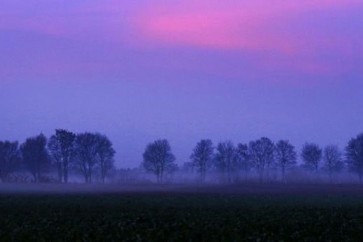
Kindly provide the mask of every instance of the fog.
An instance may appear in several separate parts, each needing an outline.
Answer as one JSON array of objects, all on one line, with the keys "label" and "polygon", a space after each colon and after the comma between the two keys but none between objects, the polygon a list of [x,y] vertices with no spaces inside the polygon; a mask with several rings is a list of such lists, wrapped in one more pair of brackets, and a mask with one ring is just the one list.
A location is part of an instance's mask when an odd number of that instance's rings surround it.
[{"label": "fog", "polygon": [[126,194],[149,193],[162,193],[221,194],[282,194],[291,193],[296,195],[309,193],[316,194],[328,193],[332,191],[344,194],[349,194],[352,190],[363,191],[363,187],[356,175],[346,171],[334,175],[333,181],[326,172],[319,172],[315,174],[311,174],[307,171],[301,168],[297,168],[286,173],[286,179],[283,183],[278,172],[271,170],[269,176],[260,181],[258,175],[254,172],[235,174],[233,182],[227,183],[224,174],[217,172],[212,172],[206,176],[206,180],[202,183],[197,172],[178,171],[167,175],[162,183],[158,183],[154,175],[146,172],[141,169],[123,169],[115,170],[109,178],[103,183],[96,180],[92,183],[84,183],[83,179],[80,175],[71,174],[68,184],[63,184],[56,182],[47,182],[35,183],[30,181],[8,182],[0,183],[0,193],[7,194],[17,193],[24,194],[101,194],[113,193]]}]

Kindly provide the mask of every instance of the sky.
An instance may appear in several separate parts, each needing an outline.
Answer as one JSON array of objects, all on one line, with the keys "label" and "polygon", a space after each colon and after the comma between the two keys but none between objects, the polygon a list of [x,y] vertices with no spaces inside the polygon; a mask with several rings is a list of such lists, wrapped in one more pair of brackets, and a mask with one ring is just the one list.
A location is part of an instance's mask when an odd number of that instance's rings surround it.
[{"label": "sky", "polygon": [[0,140],[16,140],[23,142],[28,137],[43,133],[49,137],[57,127],[77,132],[99,132],[108,136],[115,145],[117,167],[138,167],[142,159],[142,153],[149,142],[161,138],[168,139],[180,165],[188,160],[192,149],[200,139],[209,138],[216,143],[228,140],[245,143],[266,136],[273,140],[288,139],[299,149],[306,142],[315,142],[321,145],[335,144],[343,148],[349,139],[363,131],[363,0],[122,0],[25,0],[0,0]]}]

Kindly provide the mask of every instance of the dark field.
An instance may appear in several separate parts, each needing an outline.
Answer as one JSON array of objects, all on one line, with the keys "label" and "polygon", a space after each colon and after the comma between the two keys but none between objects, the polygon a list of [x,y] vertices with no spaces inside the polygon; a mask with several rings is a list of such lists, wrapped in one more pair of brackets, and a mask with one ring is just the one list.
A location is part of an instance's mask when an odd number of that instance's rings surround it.
[{"label": "dark field", "polygon": [[82,186],[28,185],[20,186],[0,185],[0,241],[9,241],[151,241],[233,241],[237,240],[266,241],[363,241],[363,187],[356,185],[268,185],[242,184],[233,186],[150,186]]}]

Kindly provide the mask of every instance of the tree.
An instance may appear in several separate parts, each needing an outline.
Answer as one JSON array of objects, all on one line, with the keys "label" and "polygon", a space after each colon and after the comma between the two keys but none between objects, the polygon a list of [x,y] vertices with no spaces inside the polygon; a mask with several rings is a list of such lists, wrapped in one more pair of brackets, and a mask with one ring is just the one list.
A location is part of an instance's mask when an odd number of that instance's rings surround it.
[{"label": "tree", "polygon": [[96,166],[98,159],[97,153],[98,145],[98,139],[96,134],[85,132],[87,133],[82,133],[77,135],[75,141],[75,158],[76,165],[78,169],[84,177],[86,183],[91,183],[95,166]]},{"label": "tree", "polygon": [[48,148],[53,158],[56,162],[58,173],[59,180],[61,183],[63,178],[64,183],[68,183],[68,176],[69,164],[74,153],[74,143],[76,136],[75,134],[66,130],[61,129],[57,129],[55,135],[51,136],[51,137],[48,143]]},{"label": "tree", "polygon": [[97,134],[96,137],[97,144],[96,149],[97,156],[99,160],[98,159],[98,164],[100,171],[101,178],[103,183],[105,182],[105,178],[108,172],[113,168],[115,151],[112,146],[112,142],[104,135]]},{"label": "tree", "polygon": [[161,140],[157,140],[152,143],[148,144],[143,155],[143,162],[142,164],[145,169],[146,170],[155,174],[157,178],[157,183],[162,183],[164,174],[166,172],[172,167],[175,160],[175,156],[171,153],[171,148],[168,141],[165,139]]},{"label": "tree", "polygon": [[50,152],[52,160],[52,164],[54,162],[57,168],[58,176],[58,180],[61,184],[63,177],[62,158],[62,156],[60,150],[61,150],[58,141],[55,135],[51,136],[48,142],[48,148]]},{"label": "tree", "polygon": [[302,156],[306,168],[313,171],[317,173],[317,172],[319,168],[319,162],[321,161],[322,157],[322,150],[317,144],[311,143],[306,143],[303,147],[301,156]]},{"label": "tree", "polygon": [[49,158],[48,153],[46,147],[47,141],[46,137],[42,134],[38,135],[39,136],[29,138],[22,144],[20,148],[23,160],[27,169],[33,176],[35,182],[39,182],[41,177],[41,173],[48,168],[49,162]]},{"label": "tree", "polygon": [[262,182],[263,181],[265,172],[269,170],[270,166],[273,164],[274,160],[274,144],[269,138],[263,137],[258,140],[249,142],[249,153],[251,160],[253,163],[258,173],[260,182]]},{"label": "tree", "polygon": [[338,172],[342,170],[343,166],[342,155],[337,146],[333,145],[329,145],[324,148],[324,157],[323,155],[324,161],[324,165],[327,170],[329,174],[329,177],[331,183],[332,181],[332,177],[334,172]]},{"label": "tree", "polygon": [[295,165],[297,156],[295,151],[295,147],[286,140],[281,140],[279,141],[278,141],[275,147],[276,161],[279,167],[281,168],[282,179],[285,183],[285,175],[286,169],[287,169]]},{"label": "tree", "polygon": [[236,155],[238,170],[239,170],[245,171],[244,172],[247,177],[247,173],[250,171],[251,167],[251,161],[250,156],[248,150],[248,146],[249,145],[240,143],[240,145],[239,143],[236,150],[237,154],[237,157]]},{"label": "tree", "polygon": [[7,181],[10,174],[15,170],[17,165],[18,165],[20,160],[20,156],[18,146],[18,142],[14,142],[4,141],[5,142],[0,141],[0,178],[2,182],[6,182]]},{"label": "tree", "polygon": [[226,175],[226,181],[229,183],[233,182],[232,181],[232,175],[235,170],[236,154],[237,156],[236,150],[232,142],[230,141],[226,141],[228,142],[223,142],[218,144],[216,151],[215,158],[215,164],[217,169],[222,172],[222,174]]},{"label": "tree", "polygon": [[346,148],[346,155],[347,161],[346,159],[347,164],[351,171],[356,172],[359,177],[360,183],[362,183],[363,173],[363,133],[359,134],[356,138],[352,138],[349,142]]},{"label": "tree", "polygon": [[205,140],[201,140],[196,146],[193,150],[193,152],[190,157],[192,161],[194,166],[197,167],[199,174],[200,172],[201,182],[205,182],[206,172],[208,167],[212,161],[213,157],[213,145],[211,140],[207,139]]}]

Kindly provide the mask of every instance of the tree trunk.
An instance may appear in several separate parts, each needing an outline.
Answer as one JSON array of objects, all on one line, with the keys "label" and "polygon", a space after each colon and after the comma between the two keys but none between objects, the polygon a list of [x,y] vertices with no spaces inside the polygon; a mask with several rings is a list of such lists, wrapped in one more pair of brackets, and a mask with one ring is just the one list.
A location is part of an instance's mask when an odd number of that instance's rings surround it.
[{"label": "tree trunk", "polygon": [[286,183],[285,172],[285,166],[282,166],[282,182],[285,183]]},{"label": "tree trunk", "polygon": [[245,169],[244,174],[244,180],[247,181],[248,177],[248,173],[249,173],[247,169]]},{"label": "tree trunk", "polygon": [[104,173],[106,173],[104,168],[102,166],[101,171],[101,177],[102,183],[105,183],[105,178],[106,174]]},{"label": "tree trunk", "polygon": [[35,182],[38,183],[39,183],[40,179],[40,169],[39,164],[38,162],[36,171],[35,176]]},{"label": "tree trunk", "polygon": [[164,173],[164,167],[162,166],[160,170],[160,183],[163,183]]},{"label": "tree trunk", "polygon": [[61,184],[62,182],[62,177],[63,179],[62,170],[62,163],[60,162],[57,163],[58,176],[58,180]]},{"label": "tree trunk", "polygon": [[36,173],[33,174],[34,179],[34,183],[38,183],[39,177],[38,179],[38,174]]},{"label": "tree trunk", "polygon": [[92,173],[90,169],[89,172],[89,183],[92,183]]},{"label": "tree trunk", "polygon": [[205,183],[206,176],[206,172],[205,167],[203,171],[202,183]]},{"label": "tree trunk", "polygon": [[205,181],[205,168],[203,164],[202,163],[201,170],[201,183],[203,184]]},{"label": "tree trunk", "polygon": [[104,168],[100,169],[102,170],[101,175],[102,183],[105,183],[105,173]]},{"label": "tree trunk", "polygon": [[259,170],[259,183],[263,183],[263,175],[264,171],[263,170]]},{"label": "tree trunk", "polygon": [[68,183],[68,161],[65,161],[63,165],[63,169],[64,183]]}]

